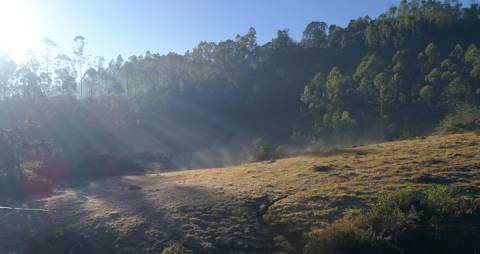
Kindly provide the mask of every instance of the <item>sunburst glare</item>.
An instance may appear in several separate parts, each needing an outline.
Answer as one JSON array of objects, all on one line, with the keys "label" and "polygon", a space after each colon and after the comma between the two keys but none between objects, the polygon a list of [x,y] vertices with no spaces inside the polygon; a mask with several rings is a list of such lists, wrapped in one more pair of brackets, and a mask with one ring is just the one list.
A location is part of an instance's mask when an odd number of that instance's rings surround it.
[{"label": "sunburst glare", "polygon": [[26,0],[2,0],[0,3],[0,50],[9,55],[16,60],[23,60],[25,56],[26,51],[37,48],[39,44],[39,40],[41,39],[41,31],[40,22],[38,18],[39,13],[34,10],[32,3]]}]

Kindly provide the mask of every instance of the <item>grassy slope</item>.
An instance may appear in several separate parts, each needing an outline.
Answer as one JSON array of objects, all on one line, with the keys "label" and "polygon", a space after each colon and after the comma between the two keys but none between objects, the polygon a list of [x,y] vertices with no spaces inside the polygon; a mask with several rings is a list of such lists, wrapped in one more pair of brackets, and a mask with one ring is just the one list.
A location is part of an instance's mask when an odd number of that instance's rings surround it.
[{"label": "grassy slope", "polygon": [[[94,183],[87,187],[65,191],[43,201],[43,206],[51,210],[50,220],[56,227],[70,234],[80,234],[83,241],[77,248],[88,248],[103,253],[136,251],[158,253],[173,241],[178,241],[200,253],[209,252],[224,253],[224,249],[233,249],[250,253],[261,253],[279,251],[289,252],[300,246],[301,236],[314,228],[320,228],[337,219],[355,215],[380,193],[410,186],[424,186],[436,183],[449,184],[457,187],[467,195],[480,195],[480,135],[468,133],[378,144],[342,150],[332,155],[312,155],[285,159],[270,163],[254,163],[226,168],[207,169],[140,176],[131,176]],[[328,170],[316,170],[315,166],[327,166]]]}]

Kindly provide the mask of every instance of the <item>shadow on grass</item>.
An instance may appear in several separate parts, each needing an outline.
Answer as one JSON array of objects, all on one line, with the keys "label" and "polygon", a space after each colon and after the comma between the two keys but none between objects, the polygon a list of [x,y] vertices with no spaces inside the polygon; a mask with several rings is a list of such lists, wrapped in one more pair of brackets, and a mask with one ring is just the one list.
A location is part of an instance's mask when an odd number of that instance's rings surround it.
[{"label": "shadow on grass", "polygon": [[[256,216],[257,208],[247,201],[208,189],[195,186],[179,185],[159,189],[151,188],[125,178],[105,184],[101,182],[76,191],[78,198],[63,204],[54,218],[52,227],[41,235],[26,242],[24,254],[61,253],[161,253],[163,249],[175,243],[179,243],[196,253],[225,253],[232,250],[250,253],[259,253],[272,252],[274,234],[262,225]],[[163,192],[152,195],[151,192]]]},{"label": "shadow on grass", "polygon": [[356,149],[348,148],[338,148],[332,147],[334,148],[325,148],[317,149],[308,153],[309,154],[316,156],[323,157],[335,156],[342,155],[364,156],[368,154],[368,151]]}]

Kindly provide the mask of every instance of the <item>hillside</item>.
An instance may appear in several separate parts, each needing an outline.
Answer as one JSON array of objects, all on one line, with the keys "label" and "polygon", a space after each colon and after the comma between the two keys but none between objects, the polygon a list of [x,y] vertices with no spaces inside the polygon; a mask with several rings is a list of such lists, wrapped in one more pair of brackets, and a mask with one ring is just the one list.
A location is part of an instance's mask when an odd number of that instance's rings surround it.
[{"label": "hillside", "polygon": [[[333,151],[329,153],[302,156],[269,162],[252,163],[225,168],[218,168],[122,177],[92,183],[88,186],[60,191],[53,196],[39,201],[36,207],[47,209],[48,213],[32,212],[26,221],[24,213],[18,211],[2,214],[4,223],[15,221],[30,222],[32,231],[22,229],[29,248],[44,248],[46,254],[61,250],[70,253],[161,253],[162,249],[174,242],[179,242],[198,253],[243,253],[295,252],[302,245],[302,236],[312,229],[321,228],[338,219],[354,215],[364,208],[380,193],[412,186],[421,187],[434,184],[446,184],[457,187],[464,195],[479,196],[480,176],[480,134],[468,133],[423,138],[364,146]],[[5,235],[0,238],[3,247],[16,235]],[[17,238],[9,247],[13,250],[22,244]],[[12,230],[1,234],[14,234],[19,231]],[[31,222],[37,220],[42,226]]]}]

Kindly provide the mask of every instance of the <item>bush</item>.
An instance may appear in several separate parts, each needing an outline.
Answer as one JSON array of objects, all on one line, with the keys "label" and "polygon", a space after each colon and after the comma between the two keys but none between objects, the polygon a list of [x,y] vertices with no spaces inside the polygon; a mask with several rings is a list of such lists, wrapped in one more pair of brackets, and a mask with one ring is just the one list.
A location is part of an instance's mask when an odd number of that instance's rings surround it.
[{"label": "bush", "polygon": [[251,156],[254,161],[262,161],[272,159],[273,155],[273,153],[271,147],[266,143],[264,139],[260,138],[258,138],[253,141],[253,146],[250,152]]},{"label": "bush", "polygon": [[260,161],[271,160],[281,158],[286,156],[286,151],[284,147],[280,145],[273,149],[272,148],[265,140],[261,138],[258,138],[254,140],[252,150],[251,148],[250,154],[253,161]]},{"label": "bush", "polygon": [[359,254],[366,253],[364,254],[379,253],[401,253],[392,246],[390,246],[388,242],[383,240],[372,240],[365,231],[354,227],[352,223],[344,222],[336,223],[321,231],[314,231],[309,235],[309,239],[305,247],[304,252],[306,254],[347,254],[352,253]]},{"label": "bush", "polygon": [[19,129],[13,130],[0,130],[0,199],[7,200],[18,200],[36,197],[51,193],[55,187],[67,186],[108,177],[129,174],[140,174],[144,172],[141,166],[128,156],[124,156],[107,154],[98,154],[90,152],[79,152],[70,154],[70,156],[64,158],[64,155],[59,153],[47,142],[37,140],[27,135]]},{"label": "bush", "polygon": [[467,104],[464,104],[456,109],[454,113],[450,115],[448,115],[445,119],[441,121],[437,129],[441,133],[455,133],[469,131],[473,131],[480,130],[480,109],[479,107]]},{"label": "bush", "polygon": [[457,197],[452,190],[444,186],[436,186],[425,190],[411,190],[395,192],[380,196],[374,205],[356,221],[351,223],[351,226],[340,228],[335,224],[320,233],[312,233],[305,248],[305,253],[474,253],[480,251],[480,208],[477,202],[471,199],[465,199]]},{"label": "bush", "polygon": [[50,182],[40,176],[36,170],[43,164],[44,155],[50,152],[51,148],[47,143],[31,139],[25,133],[19,129],[13,130],[0,130],[0,199],[22,199],[29,196],[34,193],[46,192],[51,191],[52,187]]}]

